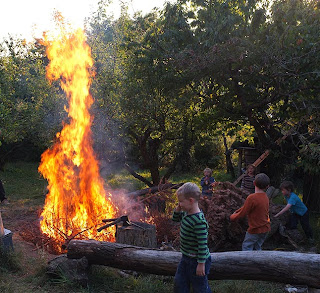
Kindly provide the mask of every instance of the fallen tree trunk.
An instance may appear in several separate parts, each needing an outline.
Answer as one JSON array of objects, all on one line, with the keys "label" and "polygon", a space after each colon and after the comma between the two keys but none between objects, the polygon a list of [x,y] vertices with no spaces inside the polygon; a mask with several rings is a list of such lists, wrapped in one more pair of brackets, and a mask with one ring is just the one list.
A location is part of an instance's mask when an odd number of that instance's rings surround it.
[{"label": "fallen tree trunk", "polygon": [[[301,284],[316,288],[320,288],[320,254],[306,254],[294,252],[264,251],[236,251],[230,252],[212,253],[212,267],[208,278],[212,280],[233,279],[238,279],[259,280],[295,284]],[[76,259],[86,257],[90,264],[105,265],[121,269],[132,270],[160,275],[174,275],[181,256],[181,252],[155,250],[116,243],[105,242],[101,242],[93,240],[71,240],[68,246],[67,258]]]},{"label": "fallen tree trunk", "polygon": [[178,189],[181,185],[182,187],[183,183],[175,184],[170,183],[167,183],[163,184],[159,184],[159,185],[148,188],[143,189],[128,193],[127,195],[132,197],[136,197],[141,196],[147,194],[159,192],[164,191],[170,189]]}]

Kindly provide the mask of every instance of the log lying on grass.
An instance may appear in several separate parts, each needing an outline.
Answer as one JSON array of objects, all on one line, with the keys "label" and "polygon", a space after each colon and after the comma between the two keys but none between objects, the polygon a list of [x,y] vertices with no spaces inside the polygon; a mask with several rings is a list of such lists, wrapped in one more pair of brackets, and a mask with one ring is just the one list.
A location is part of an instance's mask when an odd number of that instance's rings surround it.
[{"label": "log lying on grass", "polygon": [[[210,280],[235,279],[259,280],[295,284],[302,284],[316,288],[320,288],[320,254],[306,254],[294,252],[264,251],[257,252],[237,251],[230,252],[212,253],[212,265],[209,277]],[[76,259],[86,257],[90,264],[105,265],[121,269],[132,270],[161,275],[174,275],[181,256],[181,252],[156,250],[121,244],[117,243],[103,242],[92,240],[71,240],[68,246],[67,258]]]}]

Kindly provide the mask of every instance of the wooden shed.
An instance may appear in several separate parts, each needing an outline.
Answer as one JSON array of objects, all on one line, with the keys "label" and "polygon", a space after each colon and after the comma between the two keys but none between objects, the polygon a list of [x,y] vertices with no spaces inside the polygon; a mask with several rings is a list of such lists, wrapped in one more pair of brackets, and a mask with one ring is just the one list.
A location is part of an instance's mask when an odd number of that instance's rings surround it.
[{"label": "wooden shed", "polygon": [[[242,170],[246,169],[246,166],[253,163],[259,158],[260,154],[256,148],[250,147],[236,147],[235,149],[237,150],[239,154],[238,159],[238,165],[237,169],[238,175],[239,177],[242,173]],[[257,168],[257,172],[259,172],[259,165]]]}]

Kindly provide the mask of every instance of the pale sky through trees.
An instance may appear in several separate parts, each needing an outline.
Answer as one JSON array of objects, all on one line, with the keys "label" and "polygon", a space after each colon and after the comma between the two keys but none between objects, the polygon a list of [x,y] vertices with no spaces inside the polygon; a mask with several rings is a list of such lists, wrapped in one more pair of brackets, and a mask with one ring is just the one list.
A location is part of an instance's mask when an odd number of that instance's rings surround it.
[{"label": "pale sky through trees", "polygon": [[[43,31],[51,30],[53,26],[53,15],[55,10],[60,11],[67,21],[72,23],[76,27],[83,27],[83,23],[84,19],[90,16],[93,12],[97,10],[99,0],[15,0],[0,0],[0,41],[9,34],[15,36],[29,39],[33,37],[31,36],[40,37]],[[128,5],[130,13],[141,11],[144,13],[151,11],[154,7],[158,7],[162,8],[166,0],[130,0]],[[108,14],[112,14],[116,17],[120,14],[120,9],[119,0],[113,0],[114,4],[111,5]]]}]

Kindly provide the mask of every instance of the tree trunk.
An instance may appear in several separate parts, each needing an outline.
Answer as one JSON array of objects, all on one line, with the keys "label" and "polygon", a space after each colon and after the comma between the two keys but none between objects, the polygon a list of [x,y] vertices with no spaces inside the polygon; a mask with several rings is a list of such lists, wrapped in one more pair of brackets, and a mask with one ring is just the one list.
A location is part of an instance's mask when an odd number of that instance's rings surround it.
[{"label": "tree trunk", "polygon": [[157,247],[156,229],[155,225],[151,225],[146,223],[138,222],[132,222],[132,225],[128,226],[118,226],[116,234],[116,242],[119,243],[133,245],[142,247],[155,248]]},{"label": "tree trunk", "polygon": [[136,173],[128,164],[124,164],[124,166],[126,169],[132,176],[146,184],[147,186],[152,187],[153,185],[152,183],[142,176]]},{"label": "tree trunk", "polygon": [[232,178],[235,178],[234,168],[231,159],[231,152],[227,145],[227,142],[225,134],[223,132],[223,139],[225,150],[226,161],[227,171],[228,174],[231,174]]},{"label": "tree trunk", "polygon": [[305,203],[309,210],[319,212],[320,210],[320,198],[319,194],[320,182],[320,175],[318,174],[310,174],[306,173],[304,176],[303,191],[303,202]]},{"label": "tree trunk", "polygon": [[[320,267],[320,254],[306,254],[294,252],[264,251],[236,251],[232,252],[212,253],[212,264],[209,279],[237,279],[260,280],[294,284],[303,284],[311,287],[320,288],[320,281],[319,277]],[[146,249],[139,247],[107,242],[101,242],[93,240],[71,240],[68,246],[68,258],[75,259],[81,258],[85,256],[91,264],[105,265],[121,269],[125,269],[161,275],[174,275],[181,256],[181,252],[156,250]]]}]

